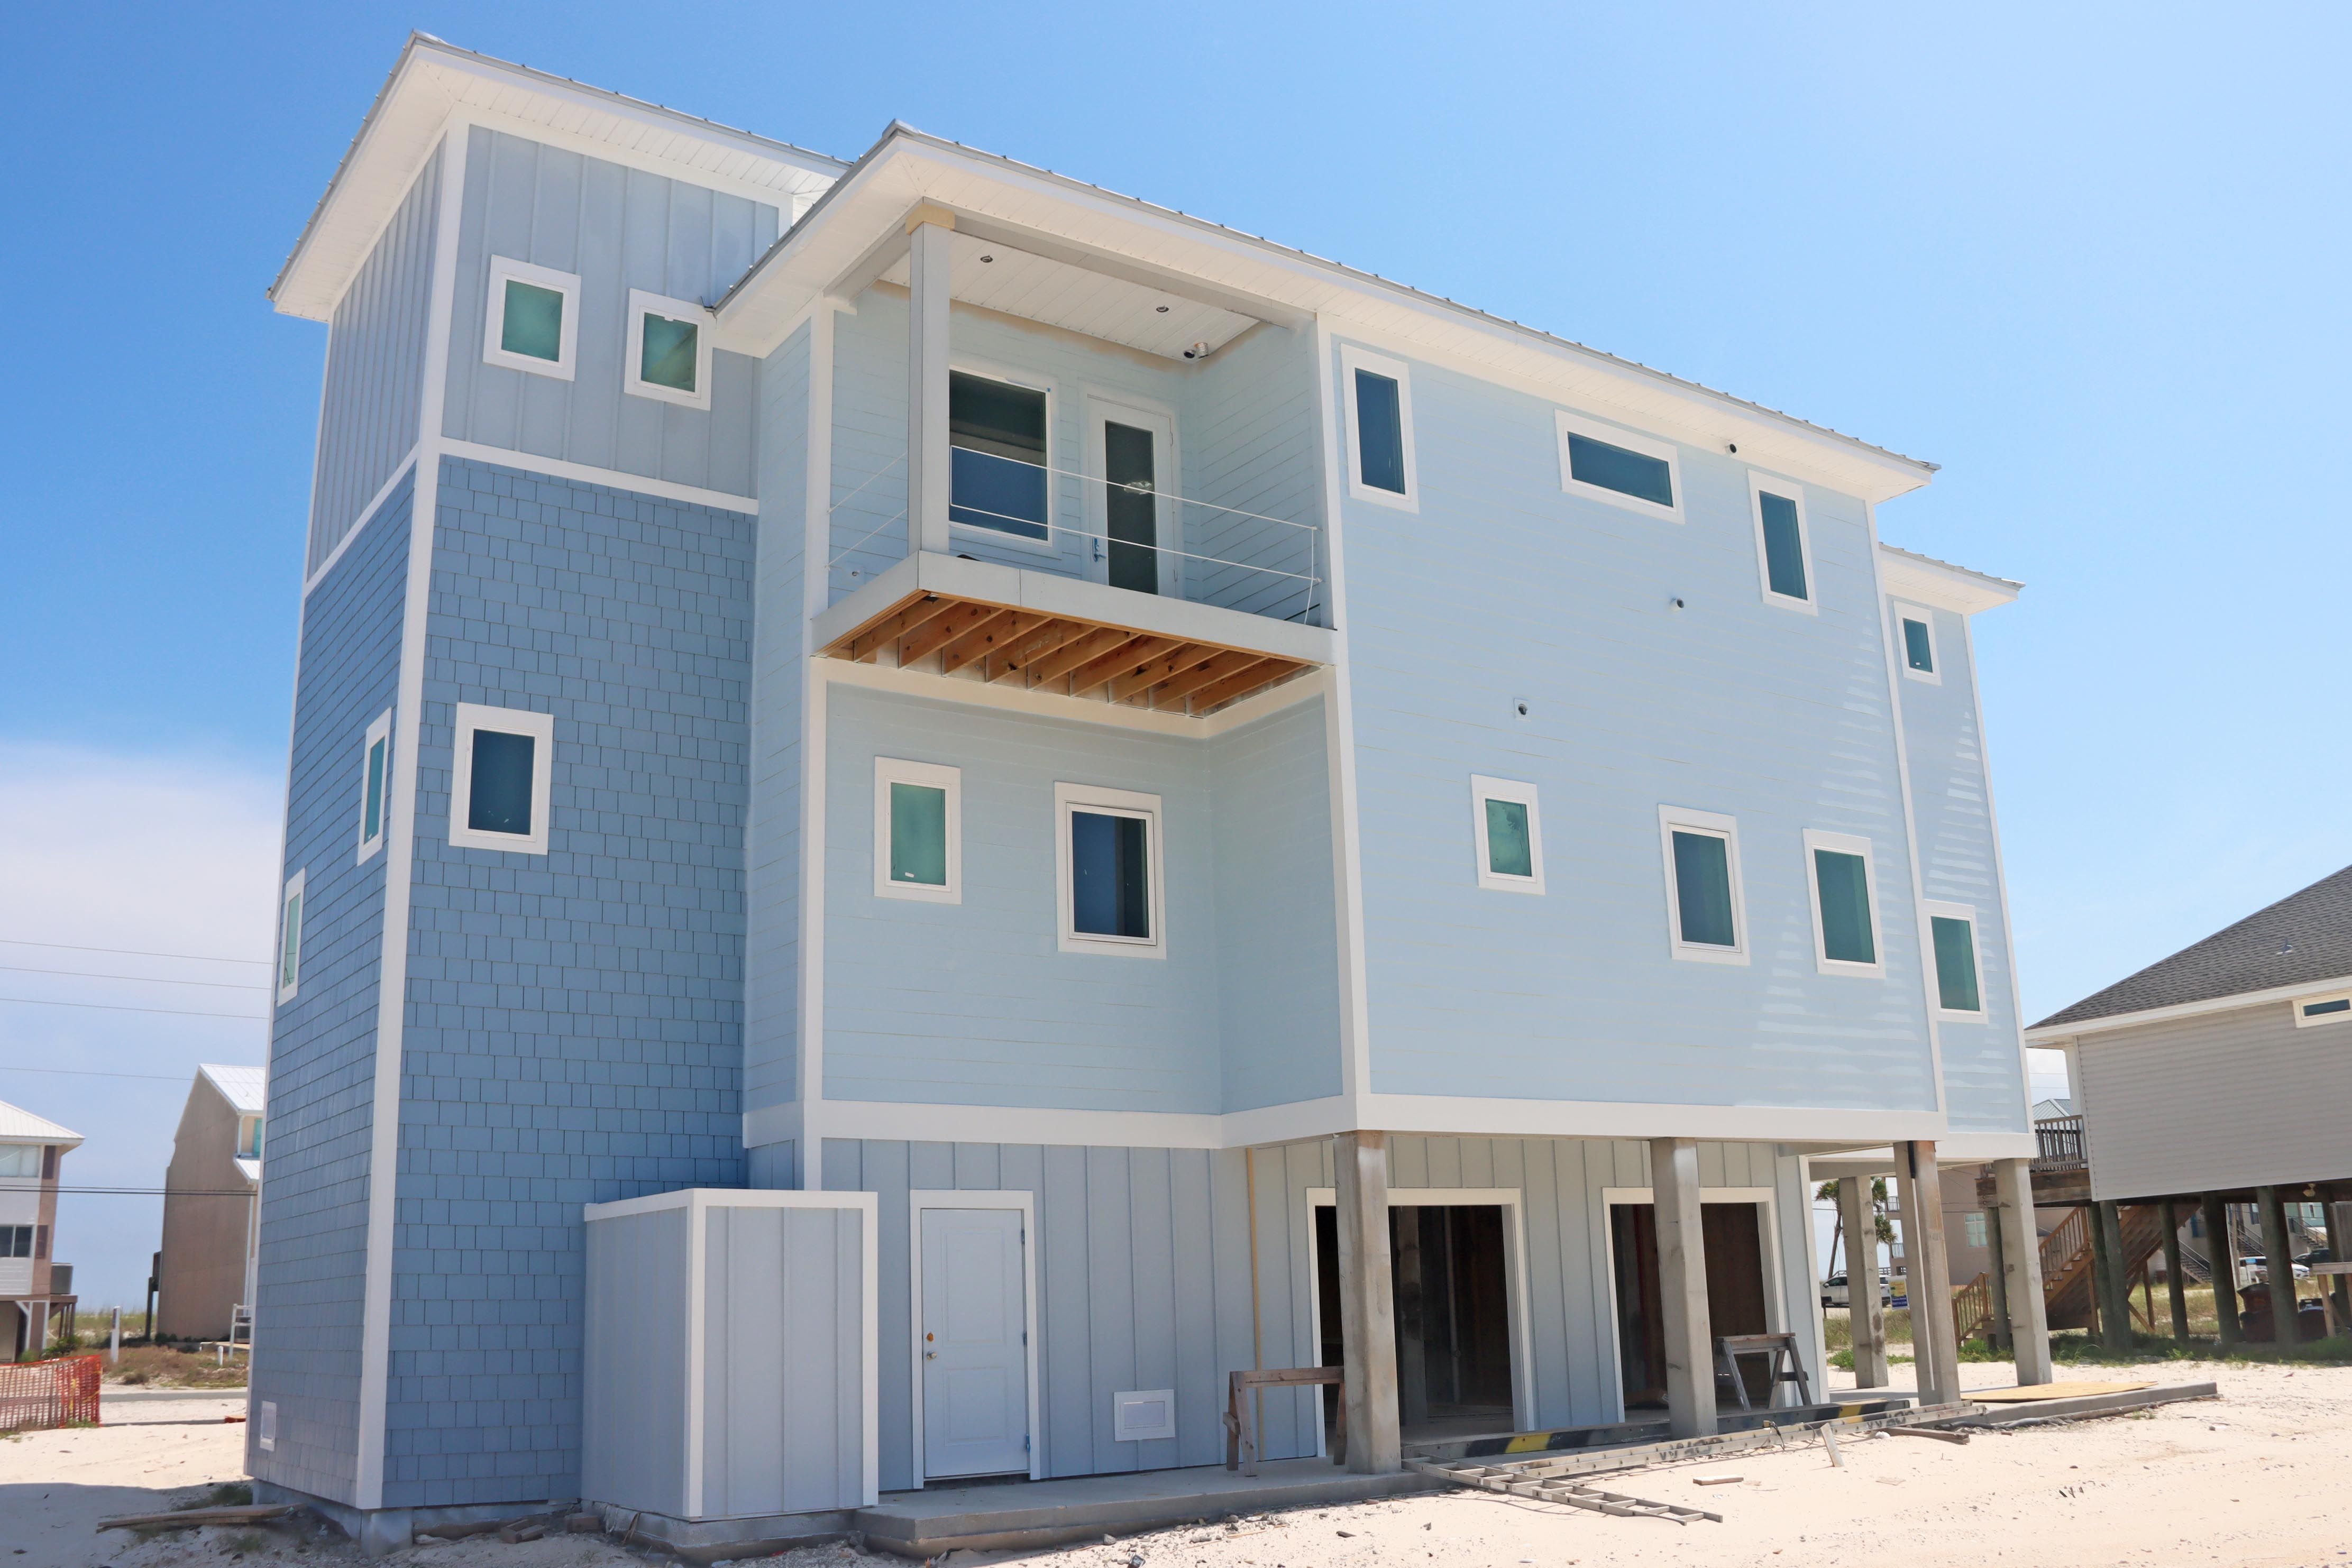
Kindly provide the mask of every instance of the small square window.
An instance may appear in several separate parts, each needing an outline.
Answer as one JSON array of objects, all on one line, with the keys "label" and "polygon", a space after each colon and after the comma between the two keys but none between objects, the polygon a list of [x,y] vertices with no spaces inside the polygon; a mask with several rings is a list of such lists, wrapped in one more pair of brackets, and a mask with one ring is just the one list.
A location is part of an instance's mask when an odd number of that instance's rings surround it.
[{"label": "small square window", "polygon": [[1161,823],[1161,803],[1159,796],[1069,784],[1055,786],[1060,950],[1164,957]]},{"label": "small square window", "polygon": [[1049,398],[1046,391],[964,371],[950,371],[949,392],[950,461],[950,522],[954,525],[981,528],[1030,541],[1049,541],[1051,535],[1049,506]]},{"label": "small square window", "polygon": [[2352,994],[2337,994],[2333,996],[2298,999],[2294,1005],[2295,1019],[2298,1027],[2313,1027],[2325,1024],[2352,1021]]},{"label": "small square window", "polygon": [[1677,448],[1669,444],[1557,409],[1555,414],[1562,488],[1569,492],[1622,507],[1664,520],[1682,521]]},{"label": "small square window", "polygon": [[875,893],[879,896],[947,904],[961,903],[961,770],[957,768],[884,758],[876,758],[875,829]]},{"label": "small square window", "polygon": [[1757,530],[1760,585],[1765,601],[1810,613],[1816,612],[1811,594],[1808,526],[1801,485],[1750,472],[1750,487]]},{"label": "small square window", "polygon": [[1937,1000],[1938,1015],[1966,1019],[1981,1019],[1984,1015],[1979,981],[1979,966],[1975,936],[1973,909],[1969,906],[1927,902],[1921,906],[1928,917],[1930,939],[1935,965]]},{"label": "small square window", "polygon": [[358,862],[364,862],[383,848],[389,812],[389,751],[391,711],[387,709],[372,723],[364,735],[359,813]]},{"label": "small square window", "polygon": [[1675,807],[1660,808],[1672,956],[1694,961],[1746,965],[1748,960],[1745,946],[1742,892],[1736,820],[1727,816]]},{"label": "small square window", "polygon": [[1540,822],[1536,787],[1531,784],[1473,775],[1471,784],[1477,883],[1482,889],[1534,894],[1544,893]]},{"label": "small square window", "polygon": [[264,1117],[256,1115],[240,1117],[238,1125],[236,1155],[241,1158],[257,1159],[262,1157],[264,1128]]},{"label": "small square window", "polygon": [[1409,371],[1404,363],[1342,344],[1340,353],[1348,430],[1351,450],[1348,458],[1349,494],[1356,498],[1415,511],[1418,501]]},{"label": "small square window", "polygon": [[1883,977],[1884,970],[1876,933],[1873,897],[1874,865],[1870,841],[1864,838],[1808,830],[1802,837],[1808,857],[1819,972]]},{"label": "small square window", "polygon": [[278,963],[278,1001],[281,1004],[294,999],[299,990],[304,894],[306,873],[299,870],[285,884],[281,903],[281,921]]},{"label": "small square window", "polygon": [[1932,612],[1916,606],[1899,604],[1894,606],[1898,633],[1898,650],[1906,677],[1933,684],[1941,684]]},{"label": "small square window", "polygon": [[578,276],[495,255],[490,260],[486,299],[484,360],[490,364],[569,381],[575,376],[580,285]]},{"label": "small square window", "polygon": [[460,703],[457,705],[451,803],[446,841],[454,847],[545,854],[549,847],[554,721],[551,715]]},{"label": "small square window", "polygon": [[706,411],[710,405],[711,338],[709,313],[694,303],[633,289],[628,293],[627,334],[625,345],[625,392]]}]

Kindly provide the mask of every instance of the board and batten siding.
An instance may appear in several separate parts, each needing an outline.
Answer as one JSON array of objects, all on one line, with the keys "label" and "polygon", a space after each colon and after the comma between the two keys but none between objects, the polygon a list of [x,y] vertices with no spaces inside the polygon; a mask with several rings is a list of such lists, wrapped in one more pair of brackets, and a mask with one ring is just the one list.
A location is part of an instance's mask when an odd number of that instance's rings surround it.
[{"label": "board and batten siding", "polygon": [[[1553,403],[1420,363],[1412,367],[1419,515],[1349,498],[1343,509],[1373,1089],[1389,1092],[1768,1107],[1932,1111],[1937,1103],[1897,756],[1865,509],[1860,501],[1806,485],[1817,616],[1761,602],[1747,465],[1722,454],[1680,447],[1685,522],[1664,521],[1561,489]],[[1737,818],[1750,962],[1741,967],[1673,959],[1658,812],[1664,804]],[[1803,831],[1857,834],[1872,841],[1883,980],[1817,974]],[[1549,894],[1538,897],[1478,888],[1468,781],[1475,773],[1538,786]]]},{"label": "board and batten siding", "polygon": [[1899,677],[1908,767],[1920,852],[1922,888],[1927,900],[1966,904],[1974,910],[1982,1021],[1940,1019],[1937,1024],[1948,1118],[1954,1134],[2029,1132],[2030,1105],[1986,761],[1979,727],[1976,677],[1966,618],[1947,610],[1930,609],[1942,679],[1939,684]]},{"label": "board and batten siding", "polygon": [[2083,1036],[2074,1046],[2095,1197],[2124,1199],[2352,1178],[2352,1022],[2297,1028],[2290,1003],[2276,1002]]},{"label": "board and batten siding", "polygon": [[324,563],[418,442],[444,153],[437,150],[426,162],[333,313],[328,340],[309,533],[306,577]]},{"label": "board and batten siding", "polygon": [[[778,208],[481,127],[469,131],[443,427],[446,437],[740,496],[754,494],[757,361],[722,349],[712,355],[712,405],[707,412],[624,392],[628,295],[631,288],[707,304],[741,276],[778,234]],[[488,268],[495,255],[574,274],[582,278],[575,377],[571,381],[488,364],[483,356]]]},{"label": "board and batten siding", "polygon": [[270,1123],[258,1240],[257,1318],[269,1323],[269,1350],[252,1372],[253,1399],[276,1406],[276,1448],[261,1449],[257,1425],[247,1431],[247,1472],[261,1479],[341,1502],[356,1502],[362,1301],[387,854],[357,860],[366,729],[396,698],[412,533],[413,480],[403,480],[364,523],[351,546],[311,590],[305,609],[295,703],[283,877],[305,873],[298,995],[276,1008],[269,1048]]}]

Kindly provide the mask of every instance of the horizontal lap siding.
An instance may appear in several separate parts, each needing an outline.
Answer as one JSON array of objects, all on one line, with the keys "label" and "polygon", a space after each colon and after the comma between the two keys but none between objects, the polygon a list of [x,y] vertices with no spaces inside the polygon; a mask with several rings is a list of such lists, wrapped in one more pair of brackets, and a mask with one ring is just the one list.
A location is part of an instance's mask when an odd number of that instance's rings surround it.
[{"label": "horizontal lap siding", "polygon": [[[1420,365],[1413,371],[1420,514],[1347,502],[1349,596],[1374,1089],[1385,1092],[1704,1104],[1927,1110],[1935,1105],[1899,780],[1864,510],[1856,500],[1806,487],[1819,616],[1798,615],[1760,602],[1746,468],[1730,457],[1683,447],[1685,523],[1661,522],[1561,491],[1550,404]],[[1738,819],[1750,966],[1700,965],[1671,959],[1657,812],[1665,803]],[[1874,844],[1884,982],[1817,975],[1801,832],[1809,827],[1866,836]],[[1468,780],[1473,772],[1535,783],[1540,791],[1548,896],[1486,892],[1476,887]]]},{"label": "horizontal lap siding", "polygon": [[278,1406],[276,1449],[263,1452],[249,1431],[247,1462],[254,1476],[334,1500],[354,1501],[368,1189],[386,855],[356,861],[366,729],[396,698],[409,557],[414,489],[403,481],[305,601],[288,804],[285,875],[306,874],[298,996],[276,1009],[270,1052],[269,1180],[265,1189],[259,1232],[258,1318],[270,1325],[253,1373],[254,1398]]},{"label": "horizontal lap siding", "polygon": [[310,529],[308,570],[315,571],[360,519],[361,511],[394,474],[421,434],[421,401],[443,157],[437,151],[428,161],[335,310],[329,337]]},{"label": "horizontal lap siding", "polygon": [[[633,288],[694,302],[714,301],[774,241],[777,208],[476,126],[468,138],[443,430],[449,437],[737,495],[754,493],[757,361],[723,350],[713,353],[711,408],[705,412],[624,392],[628,292]],[[571,382],[485,363],[483,357],[488,272],[492,256],[504,256],[577,275],[582,279],[574,378]]]},{"label": "horizontal lap siding", "polygon": [[1209,559],[1184,562],[1185,595],[1192,600],[1278,618],[1328,624],[1323,585],[1302,580],[1328,577],[1328,553],[1321,536],[1320,454],[1317,444],[1313,349],[1300,335],[1262,324],[1221,350],[1184,382],[1183,403],[1184,497],[1202,504],[1182,507],[1187,549]]},{"label": "horizontal lap siding", "polygon": [[[740,1118],[743,851],[753,520],[748,517],[445,458],[425,655],[395,1249],[385,1494],[388,1507],[573,1496],[579,1487],[581,1204],[689,1186],[741,1186]],[[455,706],[460,700],[552,714],[551,853],[539,857],[449,847],[446,841]]]},{"label": "horizontal lap siding", "polygon": [[860,297],[856,313],[841,312],[835,319],[830,509],[827,537],[828,604],[837,602],[908,553],[908,504],[907,311],[904,295],[877,288]]},{"label": "horizontal lap siding", "polygon": [[1900,677],[1906,744],[1918,835],[1924,896],[1968,905],[1974,909],[1983,1022],[1940,1019],[1937,1025],[1948,1106],[1953,1132],[2026,1132],[2029,1104],[1989,781],[1978,718],[1978,696],[1966,618],[1935,610],[1935,646],[1942,666],[1940,685]]}]

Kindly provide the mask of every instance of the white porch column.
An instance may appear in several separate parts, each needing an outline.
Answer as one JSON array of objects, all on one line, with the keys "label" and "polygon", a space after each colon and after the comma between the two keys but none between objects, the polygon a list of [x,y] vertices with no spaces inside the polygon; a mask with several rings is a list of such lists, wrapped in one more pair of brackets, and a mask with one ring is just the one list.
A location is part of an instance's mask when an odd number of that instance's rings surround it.
[{"label": "white porch column", "polygon": [[2045,1288],[2040,1263],[2040,1241],[2034,1221],[2030,1161],[2020,1158],[1994,1162],[2006,1298],[2018,1379],[2021,1385],[2038,1385],[2054,1381],[2047,1321]]},{"label": "white porch column", "polygon": [[1351,1473],[1397,1473],[1402,1465],[1390,1237],[1386,1134],[1376,1130],[1336,1134],[1334,1144],[1341,1320],[1345,1376],[1341,1415],[1346,1435],[1346,1462]]},{"label": "white porch column", "polygon": [[948,403],[949,393],[950,275],[952,214],[927,204],[908,214],[909,260],[908,410],[908,493],[909,552],[949,552],[949,506],[951,478]]},{"label": "white porch column", "polygon": [[1906,1176],[1903,1197],[1915,1358],[1921,1404],[1941,1404],[1958,1396],[1959,1384],[1948,1260],[1943,1222],[1940,1182],[1934,1142],[1922,1140],[1896,1145],[1898,1163]]},{"label": "white porch column", "polygon": [[1711,1436],[1717,1430],[1713,1344],[1708,1308],[1699,1171],[1696,1140],[1658,1137],[1650,1141],[1650,1157],[1660,1281],[1661,1319],[1671,1437]]},{"label": "white porch column", "polygon": [[1875,1207],[1872,1200],[1872,1177],[1866,1175],[1849,1175],[1839,1177],[1839,1207],[1845,1244],[1852,1349],[1857,1387],[1870,1388],[1885,1387],[1889,1375],[1882,1311],[1876,1277],[1878,1246]]}]

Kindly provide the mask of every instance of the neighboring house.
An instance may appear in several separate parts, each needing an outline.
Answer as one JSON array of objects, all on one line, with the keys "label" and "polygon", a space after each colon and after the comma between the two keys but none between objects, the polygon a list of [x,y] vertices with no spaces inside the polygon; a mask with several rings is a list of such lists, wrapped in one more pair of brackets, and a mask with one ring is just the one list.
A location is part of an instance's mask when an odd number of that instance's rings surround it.
[{"label": "neighboring house", "polygon": [[208,1064],[199,1066],[175,1135],[173,1155],[167,1171],[159,1282],[158,1329],[170,1338],[226,1340],[240,1307],[250,1303],[258,1235],[258,1202],[266,1119],[267,1075],[264,1068]]},{"label": "neighboring house", "polygon": [[[1929,482],[1930,465],[1282,246],[895,125],[853,165],[418,37],[409,45],[271,292],[279,311],[330,324],[297,675],[248,1463],[263,1485],[363,1515],[613,1493],[619,1370],[681,1342],[676,1270],[620,1267],[621,1229],[814,1211],[846,1228],[780,1287],[688,1313],[700,1401],[808,1351],[798,1315],[835,1303],[865,1333],[823,1369],[837,1428],[663,1511],[788,1511],[969,1474],[1073,1476],[1217,1462],[1227,1373],[1347,1360],[1350,1465],[1393,1469],[1402,1440],[1442,1416],[1498,1429],[1603,1423],[1662,1401],[1677,1430],[1712,1427],[1709,1333],[1793,1331],[1821,1383],[1807,1160],[1891,1145],[1908,1174],[2033,1151],[1970,622],[2017,586],[1880,544],[1874,506]],[[1266,1396],[1268,1456],[1315,1454],[1328,1439],[1315,1392]],[[672,1477],[709,1443],[632,1435],[636,1469]],[[667,1254],[707,1291],[731,1242],[714,1228]],[[729,1442],[782,1442],[750,1394]]]},{"label": "neighboring house", "polygon": [[70,1265],[54,1261],[58,1193],[62,1158],[81,1144],[80,1135],[19,1107],[0,1102],[0,1333],[9,1334],[13,1355],[37,1353],[71,1328],[76,1302]]}]

